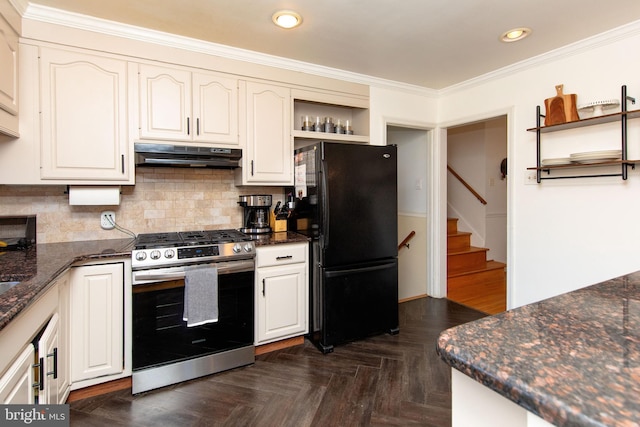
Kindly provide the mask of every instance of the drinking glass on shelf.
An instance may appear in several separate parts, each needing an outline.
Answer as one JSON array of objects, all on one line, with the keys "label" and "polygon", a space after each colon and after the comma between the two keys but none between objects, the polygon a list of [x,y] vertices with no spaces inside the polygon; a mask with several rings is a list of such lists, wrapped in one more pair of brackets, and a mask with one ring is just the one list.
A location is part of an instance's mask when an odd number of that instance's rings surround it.
[{"label": "drinking glass on shelf", "polygon": [[305,116],[302,116],[302,130],[305,131],[313,131],[313,124],[311,120],[311,117],[307,115],[303,115]]}]

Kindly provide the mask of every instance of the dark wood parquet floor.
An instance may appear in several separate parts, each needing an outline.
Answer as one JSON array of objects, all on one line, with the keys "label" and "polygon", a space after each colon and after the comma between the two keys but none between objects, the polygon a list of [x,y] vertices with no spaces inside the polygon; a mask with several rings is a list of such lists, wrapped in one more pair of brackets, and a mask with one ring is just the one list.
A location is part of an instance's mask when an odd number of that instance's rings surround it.
[{"label": "dark wood parquet floor", "polygon": [[133,396],[127,391],[119,391],[70,403],[71,426],[316,426],[404,426],[413,425],[443,427],[451,425],[450,371],[448,366],[440,360],[435,351],[437,335],[444,329],[483,317],[485,314],[447,300],[428,297],[400,304],[400,334],[393,336],[385,334],[336,347],[333,353],[324,355],[307,341],[302,345],[258,356],[253,365]]}]

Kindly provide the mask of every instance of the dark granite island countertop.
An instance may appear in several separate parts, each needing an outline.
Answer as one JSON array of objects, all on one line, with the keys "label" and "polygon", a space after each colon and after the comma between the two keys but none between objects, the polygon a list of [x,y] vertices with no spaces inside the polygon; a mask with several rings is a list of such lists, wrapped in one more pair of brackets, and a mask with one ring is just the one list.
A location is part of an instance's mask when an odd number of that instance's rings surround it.
[{"label": "dark granite island countertop", "polygon": [[130,258],[134,239],[111,239],[109,240],[85,241],[66,243],[59,243],[39,244],[27,250],[21,251],[9,251],[0,255],[0,281],[16,281],[21,282],[0,295],[0,331],[23,310],[31,304],[63,273],[73,264],[79,262],[112,258]]},{"label": "dark granite island countertop", "polygon": [[441,333],[437,345],[437,352],[445,362],[455,369],[543,419],[557,426],[640,426],[640,271],[447,330]]}]

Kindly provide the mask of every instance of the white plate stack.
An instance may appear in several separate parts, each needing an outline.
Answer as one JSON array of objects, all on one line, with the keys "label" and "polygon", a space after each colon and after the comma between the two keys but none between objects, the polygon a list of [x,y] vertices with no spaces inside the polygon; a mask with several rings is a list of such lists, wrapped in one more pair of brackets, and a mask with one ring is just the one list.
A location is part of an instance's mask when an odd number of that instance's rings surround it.
[{"label": "white plate stack", "polygon": [[603,162],[613,160],[620,160],[622,156],[622,150],[618,149],[616,150],[609,150],[595,151],[574,153],[570,154],[570,160],[574,163],[587,164]]},{"label": "white plate stack", "polygon": [[558,166],[571,164],[571,159],[567,157],[563,158],[554,158],[542,159],[541,162],[541,166]]}]

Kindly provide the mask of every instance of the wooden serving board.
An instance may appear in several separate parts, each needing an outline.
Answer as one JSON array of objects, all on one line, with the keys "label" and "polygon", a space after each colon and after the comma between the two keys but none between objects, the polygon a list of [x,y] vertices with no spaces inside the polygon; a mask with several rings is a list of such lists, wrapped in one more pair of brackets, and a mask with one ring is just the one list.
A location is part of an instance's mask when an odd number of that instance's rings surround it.
[{"label": "wooden serving board", "polygon": [[577,108],[577,94],[563,94],[563,85],[555,85],[557,96],[550,98],[544,100],[546,110],[545,115],[545,120],[544,125],[546,126],[564,123],[579,120]]}]

